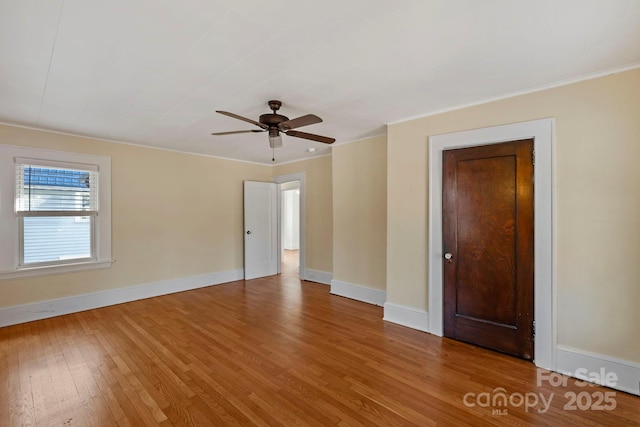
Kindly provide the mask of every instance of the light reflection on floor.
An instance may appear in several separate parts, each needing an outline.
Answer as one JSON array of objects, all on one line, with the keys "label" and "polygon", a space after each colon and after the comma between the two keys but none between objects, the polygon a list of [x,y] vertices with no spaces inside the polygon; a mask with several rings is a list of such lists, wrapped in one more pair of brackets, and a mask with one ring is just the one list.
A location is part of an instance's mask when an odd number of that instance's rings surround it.
[{"label": "light reflection on floor", "polygon": [[302,298],[302,284],[299,278],[299,250],[284,250],[282,259],[281,274],[283,279],[287,279],[281,281],[283,299],[289,301],[292,308],[293,309],[285,314],[286,317],[292,316],[297,316],[301,306],[300,302]]},{"label": "light reflection on floor", "polygon": [[299,277],[299,250],[283,250],[282,265],[282,274],[285,276],[290,276]]}]

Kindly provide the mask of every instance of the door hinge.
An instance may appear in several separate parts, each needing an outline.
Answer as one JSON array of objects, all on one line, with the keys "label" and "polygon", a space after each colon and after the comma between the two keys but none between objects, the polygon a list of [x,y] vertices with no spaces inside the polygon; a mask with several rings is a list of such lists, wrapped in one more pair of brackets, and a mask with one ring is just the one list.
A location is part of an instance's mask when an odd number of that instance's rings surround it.
[{"label": "door hinge", "polygon": [[534,165],[535,167],[536,155],[535,150],[532,150],[531,157],[532,155],[532,165]]},{"label": "door hinge", "polygon": [[532,325],[532,337],[535,338],[536,332],[536,324],[535,320],[533,320]]}]

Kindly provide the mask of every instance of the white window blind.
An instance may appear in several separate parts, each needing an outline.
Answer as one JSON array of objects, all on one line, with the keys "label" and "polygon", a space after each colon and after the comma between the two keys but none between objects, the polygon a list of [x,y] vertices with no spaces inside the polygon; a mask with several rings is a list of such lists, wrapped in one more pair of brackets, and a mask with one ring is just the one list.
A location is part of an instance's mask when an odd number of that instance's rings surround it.
[{"label": "white window blind", "polygon": [[71,167],[57,163],[17,158],[16,163],[16,174],[15,209],[18,216],[95,216],[98,211],[98,173],[97,168],[91,165],[82,165]]}]

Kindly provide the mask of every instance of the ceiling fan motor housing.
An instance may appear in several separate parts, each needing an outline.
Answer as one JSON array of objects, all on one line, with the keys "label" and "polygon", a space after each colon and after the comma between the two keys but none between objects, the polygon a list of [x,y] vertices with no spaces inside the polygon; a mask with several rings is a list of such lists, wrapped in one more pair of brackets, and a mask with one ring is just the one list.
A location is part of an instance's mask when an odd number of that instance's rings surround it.
[{"label": "ceiling fan motor housing", "polygon": [[[269,108],[273,111],[272,113],[262,114],[259,119],[259,122],[268,126],[271,134],[273,130],[279,130],[279,124],[289,120],[289,118],[282,115],[276,113],[280,108],[282,104],[281,101],[276,100],[272,100],[268,102]],[[282,130],[288,130],[283,128]]]},{"label": "ceiling fan motor housing", "polygon": [[269,126],[269,128],[278,128],[278,125],[281,123],[289,120],[289,118],[285,116],[275,113],[268,113],[266,114],[262,114],[259,119],[259,122]]}]

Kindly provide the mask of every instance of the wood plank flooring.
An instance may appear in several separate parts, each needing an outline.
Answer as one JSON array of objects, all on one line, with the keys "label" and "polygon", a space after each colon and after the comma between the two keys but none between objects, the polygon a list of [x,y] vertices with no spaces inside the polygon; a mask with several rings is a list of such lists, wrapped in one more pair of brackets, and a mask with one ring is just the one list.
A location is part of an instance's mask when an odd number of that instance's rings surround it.
[{"label": "wood plank flooring", "polygon": [[[331,295],[328,286],[296,280],[293,269],[280,276],[214,286],[0,329],[0,426],[145,426],[196,425],[205,426],[380,425],[452,425],[528,425],[619,426],[640,425],[640,398],[601,387],[578,387],[572,378],[565,387],[537,386],[537,370],[531,363],[452,340],[444,339],[382,321],[382,308]],[[600,393],[613,393],[614,410],[565,409],[569,400],[564,393],[589,393],[580,404]],[[533,394],[552,401],[548,409],[541,401],[526,409],[518,395],[533,403]],[[502,387],[508,399],[505,407],[495,397]]]}]

